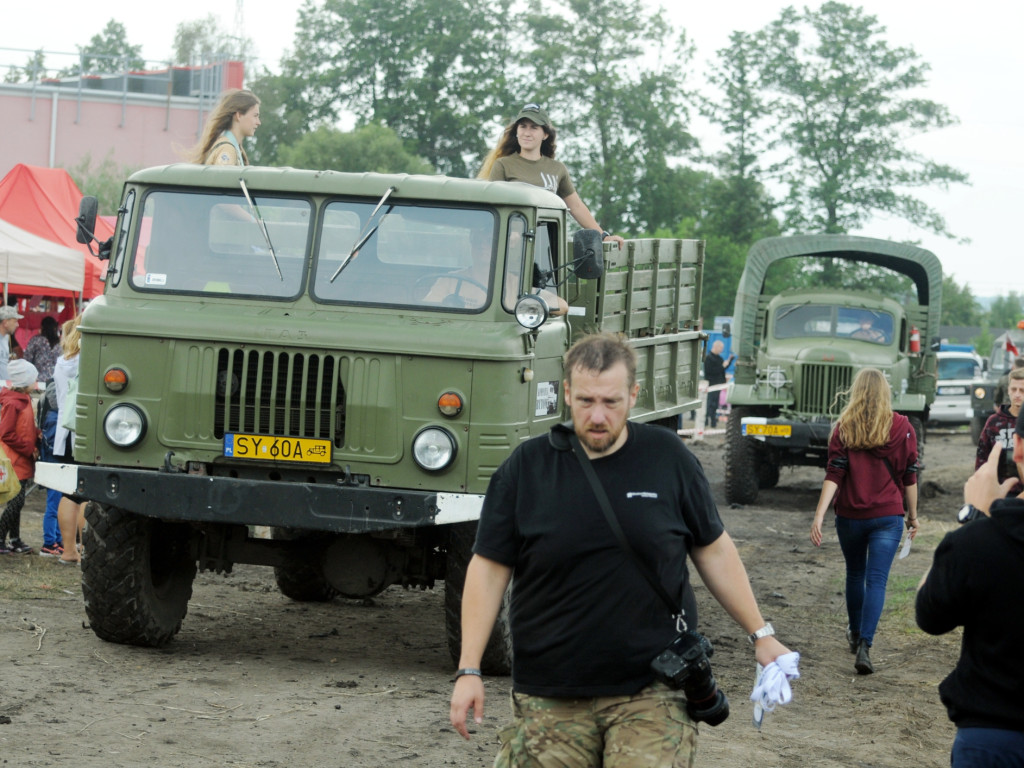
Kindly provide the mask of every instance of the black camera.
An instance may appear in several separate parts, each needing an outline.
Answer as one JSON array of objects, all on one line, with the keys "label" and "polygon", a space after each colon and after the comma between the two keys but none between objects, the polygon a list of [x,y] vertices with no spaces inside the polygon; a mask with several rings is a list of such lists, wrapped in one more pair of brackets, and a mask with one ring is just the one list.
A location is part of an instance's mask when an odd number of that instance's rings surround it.
[{"label": "black camera", "polygon": [[715,726],[725,721],[730,713],[726,696],[719,690],[711,669],[709,657],[713,655],[713,646],[704,636],[692,631],[686,631],[677,636],[668,647],[657,656],[650,666],[657,679],[674,689],[683,691],[687,699],[687,712],[693,720]]}]

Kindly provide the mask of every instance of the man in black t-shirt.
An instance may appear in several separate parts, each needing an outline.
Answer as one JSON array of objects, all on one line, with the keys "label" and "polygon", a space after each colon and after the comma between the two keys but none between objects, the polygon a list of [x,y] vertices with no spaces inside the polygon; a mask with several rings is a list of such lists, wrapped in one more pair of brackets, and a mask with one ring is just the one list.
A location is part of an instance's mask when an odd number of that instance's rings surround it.
[{"label": "man in black t-shirt", "polygon": [[671,430],[627,422],[638,393],[635,352],[614,335],[604,334],[584,337],[566,353],[564,390],[573,420],[519,446],[491,478],[463,593],[461,669],[457,673],[449,717],[457,731],[466,738],[469,709],[481,723],[485,696],[479,665],[506,588],[514,574],[510,619],[514,650],[513,681],[514,722],[502,732],[497,766],[519,765],[526,754],[539,766],[628,766],[637,754],[650,766],[686,765],[695,745],[696,727],[687,712],[685,694],[655,680],[650,663],[677,635],[676,620],[626,554],[604,516],[569,440],[574,433],[595,470],[628,541],[677,604],[689,629],[697,630],[696,605],[687,569],[688,554],[712,594],[753,639],[758,662],[766,666],[787,651],[762,618],[734,544],[724,530],[700,464]]}]

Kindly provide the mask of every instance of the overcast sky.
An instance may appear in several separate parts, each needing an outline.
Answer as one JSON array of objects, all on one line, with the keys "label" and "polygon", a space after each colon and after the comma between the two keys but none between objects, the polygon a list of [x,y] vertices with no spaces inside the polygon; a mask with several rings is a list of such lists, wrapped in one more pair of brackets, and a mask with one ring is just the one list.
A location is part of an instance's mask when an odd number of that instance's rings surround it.
[{"label": "overcast sky", "polygon": [[[878,219],[858,234],[917,242],[935,252],[948,272],[980,297],[1015,291],[1024,295],[1024,272],[1017,272],[1015,253],[1021,250],[1017,216],[1024,206],[1024,164],[1020,148],[1024,111],[1020,83],[1024,73],[1024,48],[1018,39],[1024,26],[1024,6],[992,0],[978,0],[967,5],[946,0],[866,0],[849,4],[861,6],[887,28],[886,38],[891,46],[910,46],[932,67],[925,97],[947,106],[960,119],[960,125],[920,137],[911,147],[937,162],[951,165],[970,174],[972,186],[922,192],[919,196],[945,216],[949,229],[968,244],[930,235],[895,220]],[[145,59],[161,60],[170,57],[176,24],[214,15],[229,32],[235,29],[239,0],[177,0],[155,13],[151,5],[133,0],[108,0],[100,5],[59,0],[43,15],[31,4],[7,2],[0,30],[0,73],[7,64],[23,65],[30,50],[41,48],[48,52],[74,52],[114,18],[125,26],[129,42],[142,45]],[[733,0],[717,3],[683,3],[673,0],[667,13],[674,25],[685,28],[699,51],[691,86],[702,82],[703,59],[726,45],[732,30],[755,31],[777,17],[781,8],[791,4],[774,0]],[[301,0],[277,0],[257,3],[243,2],[243,33],[253,41],[262,64],[276,71],[281,55],[292,45]],[[715,148],[718,139],[706,127],[694,126],[706,148]]]}]

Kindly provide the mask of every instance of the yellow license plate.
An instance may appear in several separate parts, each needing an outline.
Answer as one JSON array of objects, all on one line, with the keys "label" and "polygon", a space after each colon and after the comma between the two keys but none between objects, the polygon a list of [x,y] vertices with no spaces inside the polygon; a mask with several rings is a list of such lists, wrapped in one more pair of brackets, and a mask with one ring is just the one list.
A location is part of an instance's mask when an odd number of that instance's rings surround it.
[{"label": "yellow license plate", "polygon": [[283,437],[249,434],[233,434],[224,435],[224,456],[229,458],[298,463],[310,463],[327,464],[331,463],[331,440]]},{"label": "yellow license plate", "polygon": [[759,424],[753,424],[749,423],[744,425],[744,434],[748,436],[764,436],[789,437],[793,434],[791,425]]}]

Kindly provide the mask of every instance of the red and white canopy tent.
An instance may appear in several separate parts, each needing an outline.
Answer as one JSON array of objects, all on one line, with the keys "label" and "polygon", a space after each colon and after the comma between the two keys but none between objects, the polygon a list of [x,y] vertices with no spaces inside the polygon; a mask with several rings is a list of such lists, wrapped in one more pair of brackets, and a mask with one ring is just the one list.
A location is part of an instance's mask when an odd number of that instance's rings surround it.
[{"label": "red and white canopy tent", "polygon": [[37,236],[0,219],[0,282],[2,282],[5,302],[9,293],[24,295],[42,294],[66,296],[75,299],[81,294],[85,276],[85,263],[78,251]]},{"label": "red and white canopy tent", "polygon": [[[82,194],[68,172],[61,168],[47,168],[18,164],[0,181],[0,219],[43,239],[80,252],[85,273],[76,294],[82,299],[90,299],[103,293],[103,283],[100,277],[105,274],[107,265],[89,252],[88,246],[77,242],[76,237],[77,226],[75,222]],[[95,235],[100,242],[112,236],[113,228],[109,223],[97,218]]]}]

